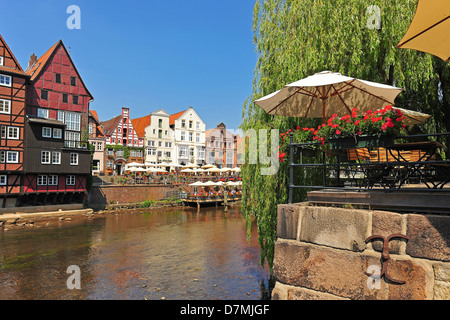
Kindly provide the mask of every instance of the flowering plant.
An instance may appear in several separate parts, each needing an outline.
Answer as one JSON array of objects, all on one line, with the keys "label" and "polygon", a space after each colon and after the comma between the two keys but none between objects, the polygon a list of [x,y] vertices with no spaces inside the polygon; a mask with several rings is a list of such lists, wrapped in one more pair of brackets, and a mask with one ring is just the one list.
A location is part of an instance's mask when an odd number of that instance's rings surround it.
[{"label": "flowering plant", "polygon": [[375,136],[389,135],[398,136],[402,134],[406,126],[403,122],[405,118],[401,110],[388,106],[375,111],[369,110],[365,112],[359,112],[357,108],[353,108],[351,114],[340,117],[335,114],[324,123],[317,128],[304,128],[298,127],[294,130],[290,129],[286,132],[280,134],[281,144],[278,154],[279,162],[284,162],[290,134],[293,133],[293,138],[296,143],[313,142],[319,142],[323,145],[331,138],[357,137],[362,135]]}]

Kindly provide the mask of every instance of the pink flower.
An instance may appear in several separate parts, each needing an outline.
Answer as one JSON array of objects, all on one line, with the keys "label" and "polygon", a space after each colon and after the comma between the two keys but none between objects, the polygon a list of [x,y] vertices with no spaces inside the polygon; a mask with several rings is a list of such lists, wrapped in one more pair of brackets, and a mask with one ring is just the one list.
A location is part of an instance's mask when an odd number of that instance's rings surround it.
[{"label": "pink flower", "polygon": [[341,134],[341,131],[340,130],[336,130],[336,134],[339,135]]}]

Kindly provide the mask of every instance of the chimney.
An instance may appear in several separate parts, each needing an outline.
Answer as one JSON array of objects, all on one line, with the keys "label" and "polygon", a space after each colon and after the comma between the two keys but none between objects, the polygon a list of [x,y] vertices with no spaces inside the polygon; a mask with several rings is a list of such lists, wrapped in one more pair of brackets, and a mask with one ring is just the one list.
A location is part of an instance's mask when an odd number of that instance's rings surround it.
[{"label": "chimney", "polygon": [[35,64],[37,60],[37,56],[33,53],[30,57],[30,59],[29,63],[28,68],[30,68]]}]

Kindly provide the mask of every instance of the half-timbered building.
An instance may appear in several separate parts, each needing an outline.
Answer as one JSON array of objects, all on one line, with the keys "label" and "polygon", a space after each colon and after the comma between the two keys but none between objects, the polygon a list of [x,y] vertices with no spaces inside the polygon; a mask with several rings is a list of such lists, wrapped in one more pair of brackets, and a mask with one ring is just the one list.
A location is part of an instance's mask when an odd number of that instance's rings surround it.
[{"label": "half-timbered building", "polygon": [[21,193],[21,183],[23,178],[24,164],[24,134],[25,112],[26,89],[29,77],[23,70],[9,47],[0,34],[0,208],[13,207],[17,205],[18,199]]}]

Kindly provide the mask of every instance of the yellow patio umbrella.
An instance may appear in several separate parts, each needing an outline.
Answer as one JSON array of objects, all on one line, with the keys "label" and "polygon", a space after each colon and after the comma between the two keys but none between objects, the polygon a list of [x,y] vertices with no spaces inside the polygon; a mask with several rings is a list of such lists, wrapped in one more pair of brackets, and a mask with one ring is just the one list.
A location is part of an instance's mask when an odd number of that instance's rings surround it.
[{"label": "yellow patio umbrella", "polygon": [[432,54],[446,61],[450,61],[450,0],[419,0],[415,15],[406,33],[403,38],[397,46],[397,48],[408,49],[412,49]]}]

